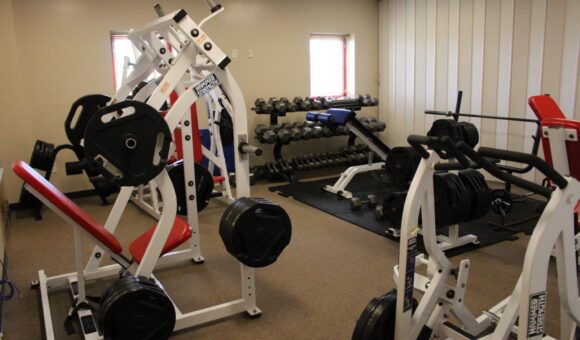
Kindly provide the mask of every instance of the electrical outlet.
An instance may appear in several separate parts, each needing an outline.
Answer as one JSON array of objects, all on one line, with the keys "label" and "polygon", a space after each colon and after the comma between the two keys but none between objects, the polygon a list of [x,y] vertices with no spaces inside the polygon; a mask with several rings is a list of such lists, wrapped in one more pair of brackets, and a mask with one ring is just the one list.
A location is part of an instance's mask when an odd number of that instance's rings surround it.
[{"label": "electrical outlet", "polygon": [[232,49],[232,58],[237,58],[238,56],[238,49],[234,49],[236,48]]},{"label": "electrical outlet", "polygon": [[253,58],[254,56],[254,50],[252,49],[248,49],[248,58]]}]

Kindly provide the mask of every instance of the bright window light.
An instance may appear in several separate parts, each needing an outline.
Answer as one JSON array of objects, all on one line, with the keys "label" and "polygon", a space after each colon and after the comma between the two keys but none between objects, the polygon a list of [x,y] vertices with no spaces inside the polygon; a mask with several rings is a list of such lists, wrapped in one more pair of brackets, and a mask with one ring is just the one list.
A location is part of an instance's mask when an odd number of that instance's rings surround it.
[{"label": "bright window light", "polygon": [[[111,40],[113,61],[114,83],[116,91],[121,85],[122,83],[123,70],[125,57],[128,57],[130,65],[134,64],[135,60],[136,60],[135,51],[131,42],[126,35],[118,34],[111,34]],[[129,73],[130,69],[126,71]]]},{"label": "bright window light", "polygon": [[311,96],[339,97],[347,95],[347,37],[346,35],[312,35],[310,39],[310,74]]}]

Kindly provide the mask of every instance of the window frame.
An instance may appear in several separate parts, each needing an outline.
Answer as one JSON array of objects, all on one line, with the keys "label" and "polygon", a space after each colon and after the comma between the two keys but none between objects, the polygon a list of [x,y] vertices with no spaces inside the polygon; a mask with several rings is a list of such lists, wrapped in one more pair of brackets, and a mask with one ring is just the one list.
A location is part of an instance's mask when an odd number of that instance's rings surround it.
[{"label": "window frame", "polygon": [[329,98],[339,98],[348,96],[349,92],[349,79],[348,75],[349,61],[348,55],[349,56],[348,50],[349,46],[349,42],[352,38],[350,34],[328,33],[311,33],[309,39],[309,60],[310,66],[312,63],[312,50],[310,47],[313,39],[328,38],[336,38],[341,41],[342,47],[342,68],[341,72],[342,76],[342,84],[340,93],[332,94],[324,94],[314,93],[312,87],[312,69],[309,70],[310,80],[310,95],[314,97],[318,97],[323,96]]}]

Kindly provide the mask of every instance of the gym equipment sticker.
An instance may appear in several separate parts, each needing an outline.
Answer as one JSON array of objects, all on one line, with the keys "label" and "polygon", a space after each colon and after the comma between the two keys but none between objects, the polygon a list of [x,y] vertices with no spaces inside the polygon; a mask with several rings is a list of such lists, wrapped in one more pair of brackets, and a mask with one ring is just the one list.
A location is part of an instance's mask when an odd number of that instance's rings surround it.
[{"label": "gym equipment sticker", "polygon": [[201,97],[208,93],[219,85],[219,81],[216,75],[215,74],[211,74],[208,76],[196,85],[193,88],[195,92],[198,97]]},{"label": "gym equipment sticker", "polygon": [[544,332],[545,309],[546,307],[546,291],[530,295],[529,313],[528,320],[528,337],[543,336]]},{"label": "gym equipment sticker", "polygon": [[415,260],[417,252],[417,237],[413,237],[408,239],[407,252],[406,271],[405,275],[404,300],[403,312],[405,312],[412,309],[413,305],[414,276],[415,272]]}]

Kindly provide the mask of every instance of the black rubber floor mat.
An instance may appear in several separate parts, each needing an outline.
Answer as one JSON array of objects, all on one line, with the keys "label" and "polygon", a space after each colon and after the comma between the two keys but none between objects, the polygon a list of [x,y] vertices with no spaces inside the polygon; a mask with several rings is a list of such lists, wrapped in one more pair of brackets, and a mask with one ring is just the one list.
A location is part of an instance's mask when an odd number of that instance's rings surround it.
[{"label": "black rubber floor mat", "polygon": [[[308,182],[299,182],[278,186],[269,187],[270,191],[276,192],[285,197],[292,197],[301,202],[380,235],[395,240],[399,239],[387,235],[386,231],[390,226],[383,221],[375,220],[374,210],[365,206],[359,211],[351,211],[349,200],[341,198],[321,189],[326,185],[335,184],[337,177]],[[478,245],[471,244],[450,250],[446,252],[448,256],[454,256],[475,249],[491,245],[501,241],[518,239],[515,234],[522,232],[530,235],[545,204],[543,202],[531,199],[516,200],[510,213],[505,219],[504,223],[529,219],[525,222],[520,223],[507,230],[496,230],[488,222],[499,222],[500,217],[492,212],[478,220],[467,223],[460,224],[460,235],[472,234],[477,236],[479,241]],[[347,189],[352,192],[354,196],[363,198],[370,194],[378,195],[380,203],[383,197],[396,190],[384,172],[377,171],[359,174],[352,180]],[[447,228],[440,228],[439,234],[447,234]],[[423,251],[422,242],[418,250]]]}]

